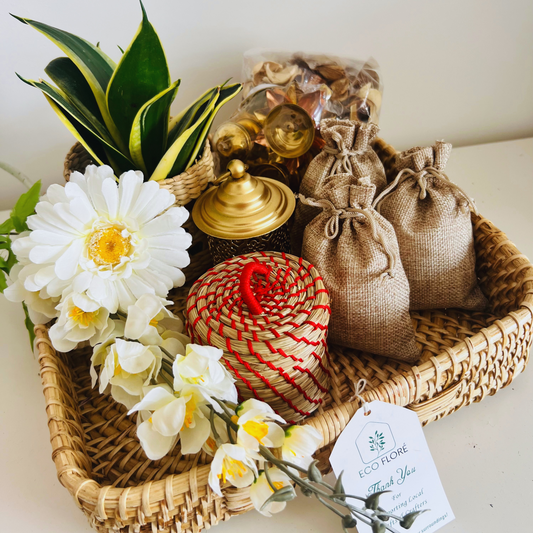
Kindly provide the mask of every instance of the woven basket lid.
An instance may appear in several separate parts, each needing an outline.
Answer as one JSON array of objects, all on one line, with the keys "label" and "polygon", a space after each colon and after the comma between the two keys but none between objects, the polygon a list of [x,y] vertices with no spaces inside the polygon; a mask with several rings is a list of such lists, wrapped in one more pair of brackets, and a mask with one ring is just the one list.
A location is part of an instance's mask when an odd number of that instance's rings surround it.
[{"label": "woven basket lid", "polygon": [[234,377],[242,400],[254,397],[269,403],[287,422],[298,422],[320,406],[329,386],[328,356],[326,343],[327,327],[330,318],[329,295],[316,269],[303,259],[277,252],[256,252],[227,260],[210,270],[191,287],[187,302],[187,329],[192,342],[211,345],[224,350],[223,361]]},{"label": "woven basket lid", "polygon": [[295,208],[295,197],[291,190],[285,185],[273,179],[252,176],[246,172],[246,167],[240,160],[232,160],[228,165],[228,172],[216,180],[215,185],[219,183],[219,187],[212,187],[202,194],[195,204],[192,213],[193,220],[200,230],[213,237],[236,240],[258,237],[266,234],[278,228],[288,221]]}]

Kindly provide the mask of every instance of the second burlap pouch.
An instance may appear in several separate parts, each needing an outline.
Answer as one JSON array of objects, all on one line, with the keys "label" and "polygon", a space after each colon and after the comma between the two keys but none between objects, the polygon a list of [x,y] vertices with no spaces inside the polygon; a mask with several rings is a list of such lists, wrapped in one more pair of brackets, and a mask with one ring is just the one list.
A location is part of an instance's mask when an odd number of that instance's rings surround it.
[{"label": "second burlap pouch", "polygon": [[328,342],[409,362],[416,361],[420,353],[415,341],[415,334],[409,314],[409,286],[400,260],[398,247],[392,226],[370,206],[375,193],[375,185],[371,184],[368,178],[356,180],[353,176],[342,174],[336,182],[330,182],[324,189],[324,199],[316,200],[300,196],[301,202],[322,210],[305,228],[302,256],[317,268],[330,294],[332,313],[329,326]]},{"label": "second burlap pouch", "polygon": [[394,164],[396,178],[374,202],[374,206],[392,225],[396,232],[402,261],[411,289],[411,310],[450,308],[461,308],[469,310],[484,310],[489,304],[478,286],[475,264],[476,260],[470,210],[477,212],[471,199],[443,173],[452,145],[438,140],[433,147],[415,148],[397,154]]},{"label": "second burlap pouch", "polygon": [[[320,122],[320,132],[326,143],[323,149],[311,162],[301,183],[299,191],[303,196],[317,199],[323,197],[321,191],[330,177],[343,173],[348,173],[357,178],[368,177],[378,194],[386,187],[387,183],[383,164],[371,146],[379,130],[378,126],[372,123],[362,123],[350,120],[325,119]],[[301,255],[303,233],[307,225],[321,210],[298,202],[291,237],[292,251],[297,257]]]}]

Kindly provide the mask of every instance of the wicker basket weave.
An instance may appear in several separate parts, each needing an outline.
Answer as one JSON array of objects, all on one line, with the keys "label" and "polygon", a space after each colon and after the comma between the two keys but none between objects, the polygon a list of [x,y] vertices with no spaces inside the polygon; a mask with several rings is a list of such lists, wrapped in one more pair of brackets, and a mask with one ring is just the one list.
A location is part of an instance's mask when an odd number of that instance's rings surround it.
[{"label": "wicker basket weave", "polygon": [[[438,419],[474,402],[478,402],[508,385],[526,366],[532,341],[533,303],[533,267],[504,234],[483,217],[473,216],[479,284],[493,306],[492,314],[454,310],[417,312],[412,314],[417,340],[422,345],[422,358],[416,366],[337,347],[330,348],[332,384],[324,403],[306,422],[317,428],[325,438],[318,457],[327,471],[330,448],[359,406],[359,401],[348,402],[354,391],[353,383],[362,377],[370,384],[362,396],[367,402],[376,399],[408,407],[416,412],[424,424]],[[89,353],[81,350],[64,355],[55,352],[50,343],[45,326],[36,326],[37,344],[54,460],[60,482],[68,489],[95,529],[103,533],[139,531],[195,532],[252,508],[247,490],[225,486],[222,499],[211,492],[207,482],[210,457],[202,452],[193,456],[182,456],[178,446],[166,457],[154,463],[146,458],[137,439],[135,417],[128,417],[125,408],[91,388],[88,366]],[[383,160],[389,159],[394,149],[379,140],[376,148]],[[173,297],[177,310],[184,309],[183,289]]]},{"label": "wicker basket weave", "polygon": [[[195,164],[179,175],[163,180],[159,182],[160,186],[175,195],[176,199],[175,205],[180,206],[184,206],[194,199],[198,198],[210,182],[215,180],[213,156],[211,149],[209,139],[206,142],[202,156]],[[87,165],[94,163],[91,156],[78,141],[70,150],[65,158],[63,175],[66,181],[69,181],[72,171],[78,171],[83,172]]]}]

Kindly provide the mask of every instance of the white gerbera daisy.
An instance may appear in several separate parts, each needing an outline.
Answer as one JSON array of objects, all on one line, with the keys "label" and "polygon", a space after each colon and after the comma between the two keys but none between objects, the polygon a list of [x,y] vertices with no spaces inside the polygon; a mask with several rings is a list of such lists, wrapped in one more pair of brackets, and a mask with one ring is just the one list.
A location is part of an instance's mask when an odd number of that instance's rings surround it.
[{"label": "white gerbera daisy", "polygon": [[85,293],[112,314],[119,310],[125,312],[141,295],[149,293],[165,298],[172,287],[180,286],[186,281],[181,269],[188,265],[190,260],[187,250],[193,239],[181,226],[188,219],[188,211],[182,207],[171,207],[175,200],[173,195],[153,181],[143,183],[142,173],[131,171],[124,173],[117,184],[110,166],[87,166],[85,176],[75,171],[66,186],[52,185],[36,207],[36,215],[30,216],[27,222],[32,231],[29,236],[17,240],[13,245],[14,253],[27,257],[35,270],[31,278],[34,287],[45,288],[49,296],[56,297],[65,293],[65,283],[70,287],[66,292]]}]

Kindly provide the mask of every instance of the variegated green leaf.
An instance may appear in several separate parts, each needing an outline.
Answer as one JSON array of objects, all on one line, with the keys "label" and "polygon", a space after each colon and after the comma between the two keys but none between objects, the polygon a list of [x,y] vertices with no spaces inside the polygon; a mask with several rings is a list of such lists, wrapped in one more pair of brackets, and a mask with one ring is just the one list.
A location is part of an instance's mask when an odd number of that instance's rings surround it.
[{"label": "variegated green leaf", "polygon": [[167,139],[170,107],[177,93],[180,82],[179,80],[143,105],[137,114],[132,125],[129,143],[130,154],[136,165],[144,171],[146,180],[155,169],[165,151]]},{"label": "variegated green leaf", "polygon": [[[104,152],[109,153],[109,159],[115,164],[111,165],[117,170],[123,171],[135,168],[135,165],[127,158],[113,145],[111,140],[103,137],[98,127],[93,124],[73,105],[62,91],[43,81],[28,80],[20,76],[19,77],[22,81],[41,90],[50,102],[51,99],[56,105],[52,106],[62,121],[81,143],[79,136],[83,132],[84,142],[90,146],[91,150],[91,154],[98,158],[98,162],[102,164],[102,156]],[[100,144],[101,148],[98,155],[98,144]],[[61,108],[61,113],[58,113],[58,108]],[[78,124],[84,129],[81,129],[76,125]],[[70,119],[64,114],[67,113]],[[67,118],[67,123],[63,118]]]},{"label": "variegated green leaf", "polygon": [[115,63],[97,47],[77,36],[54,27],[29,19],[12,15],[18,20],[29,25],[44,35],[57,45],[76,65],[87,81],[94,95],[106,126],[115,142],[123,149],[127,149],[126,145],[121,145],[121,140],[117,129],[107,109],[106,94],[107,87],[115,69]]},{"label": "variegated green leaf", "polygon": [[66,57],[59,57],[50,62],[44,70],[52,80],[72,102],[93,124],[97,122],[103,125],[104,121],[93,93],[88,83],[78,68],[70,58]]},{"label": "variegated green leaf", "polygon": [[189,106],[183,110],[170,121],[168,140],[170,146],[193,122],[195,116],[198,118],[201,115],[212,98],[217,92],[219,88],[215,87],[208,90]]},{"label": "variegated green leaf", "polygon": [[170,86],[170,77],[165,54],[159,38],[155,30],[149,21],[141,1],[143,19],[133,40],[122,56],[120,61],[107,87],[107,106],[112,117],[125,144],[129,143],[131,127],[136,116],[143,105]]},{"label": "variegated green leaf", "polygon": [[226,87],[222,87],[215,107],[205,124],[202,132],[201,132],[195,147],[192,151],[186,168],[188,168],[193,165],[200,151],[203,150],[208,133],[215,118],[222,106],[236,96],[242,89],[242,84],[235,84]]},{"label": "variegated green leaf", "polygon": [[184,171],[188,160],[193,149],[204,126],[215,106],[218,98],[219,88],[216,94],[212,98],[202,114],[193,124],[178,137],[166,152],[153,173],[151,179],[158,181],[178,174]]}]

